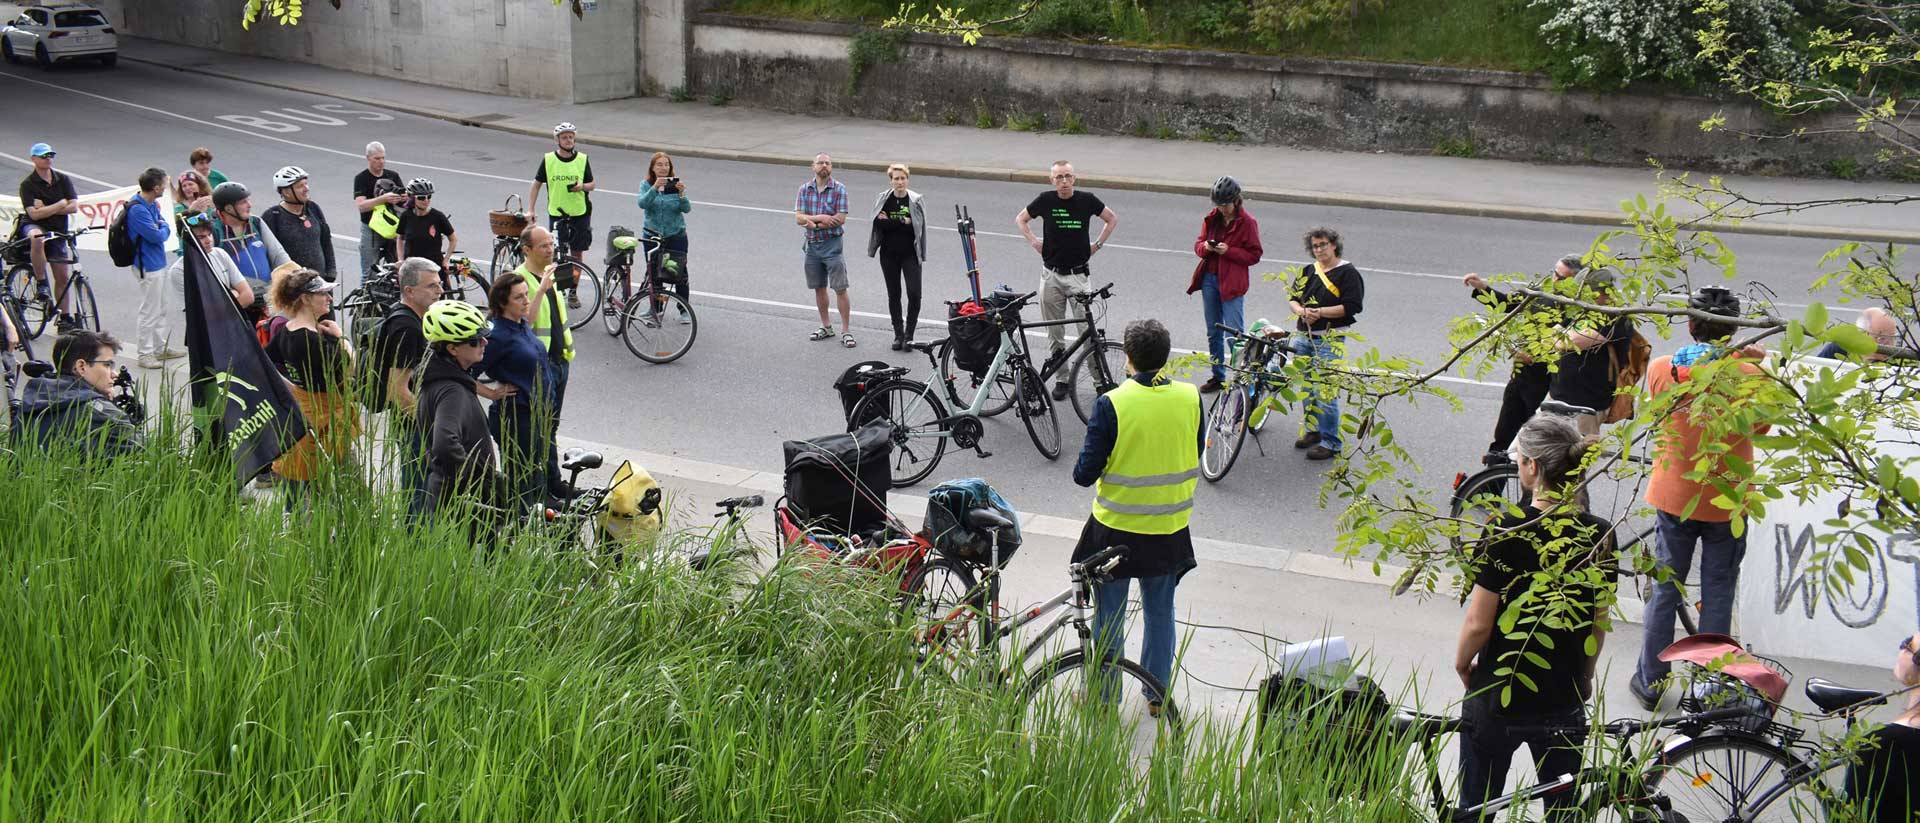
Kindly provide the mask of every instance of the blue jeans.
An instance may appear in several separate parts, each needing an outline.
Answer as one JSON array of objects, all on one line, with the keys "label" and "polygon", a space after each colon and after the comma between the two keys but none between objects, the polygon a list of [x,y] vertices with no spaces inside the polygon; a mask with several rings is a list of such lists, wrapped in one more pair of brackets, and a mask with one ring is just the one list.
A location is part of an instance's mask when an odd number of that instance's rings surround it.
[{"label": "blue jeans", "polygon": [[[1320,387],[1310,384],[1307,388],[1305,407],[1308,430],[1319,432],[1321,445],[1335,452],[1341,451],[1339,402],[1337,395],[1329,390],[1323,395]],[[1313,358],[1313,363],[1309,370],[1318,372],[1329,367],[1332,361],[1342,356],[1343,344],[1327,336],[1316,337],[1297,332],[1289,341],[1294,354]]]},{"label": "blue jeans", "polygon": [[[1172,664],[1175,650],[1174,595],[1179,576],[1171,574],[1139,579],[1145,629],[1140,664],[1170,692]],[[1132,578],[1115,578],[1095,587],[1095,643],[1108,654],[1122,657],[1125,647],[1125,608]]]},{"label": "blue jeans", "polygon": [[1238,329],[1244,329],[1244,295],[1230,300],[1221,300],[1217,274],[1209,272],[1202,277],[1201,291],[1210,357],[1212,361],[1212,378],[1223,381],[1227,375],[1224,368],[1227,334],[1215,326],[1222,324]]},{"label": "blue jeans", "polygon": [[1671,581],[1658,584],[1645,608],[1643,646],[1633,682],[1647,690],[1670,672],[1670,663],[1658,660],[1658,654],[1673,642],[1676,611],[1683,599],[1676,583],[1684,582],[1691,568],[1698,543],[1701,563],[1699,632],[1729,634],[1740,565],[1746,551],[1746,538],[1733,536],[1729,523],[1683,520],[1665,512],[1656,512],[1657,562],[1671,570]]}]

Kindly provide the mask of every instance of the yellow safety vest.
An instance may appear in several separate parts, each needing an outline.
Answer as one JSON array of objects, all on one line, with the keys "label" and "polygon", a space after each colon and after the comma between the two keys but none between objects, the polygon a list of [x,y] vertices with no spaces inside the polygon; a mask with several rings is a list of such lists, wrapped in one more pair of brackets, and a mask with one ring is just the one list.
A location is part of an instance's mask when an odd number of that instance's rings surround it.
[{"label": "yellow safety vest", "polygon": [[544,168],[549,196],[549,216],[577,217],[586,214],[588,203],[586,192],[567,190],[570,185],[583,183],[587,165],[586,153],[577,151],[571,160],[561,160],[555,152],[548,152],[544,157]]},{"label": "yellow safety vest", "polygon": [[[556,285],[549,293],[553,295],[551,304],[557,311],[559,325],[562,331],[561,343],[563,360],[571,362],[575,357],[574,341],[568,323],[566,298]],[[532,332],[544,350],[551,350],[552,327],[553,323],[548,311],[549,299],[542,296],[540,303],[532,306]],[[513,272],[525,280],[530,294],[539,288],[540,278],[529,271],[524,263]]]},{"label": "yellow safety vest", "polygon": [[1200,473],[1197,440],[1200,422],[1198,387],[1186,382],[1163,383],[1149,387],[1129,378],[1106,396],[1112,404],[1118,421],[1115,442],[1097,486],[1092,516],[1110,528],[1142,534],[1171,534],[1188,527],[1194,493]]},{"label": "yellow safety vest", "polygon": [[389,205],[383,203],[377,205],[370,213],[369,225],[377,236],[383,239],[391,240],[397,236],[399,223],[399,214]]}]

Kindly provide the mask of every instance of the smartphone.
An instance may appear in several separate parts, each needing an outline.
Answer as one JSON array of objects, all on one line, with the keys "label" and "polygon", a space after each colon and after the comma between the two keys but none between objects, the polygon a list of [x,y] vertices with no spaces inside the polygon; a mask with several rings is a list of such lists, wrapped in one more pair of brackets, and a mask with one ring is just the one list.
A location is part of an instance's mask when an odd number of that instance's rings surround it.
[{"label": "smartphone", "polygon": [[676,176],[664,178],[665,185],[669,189],[676,188],[681,179]]}]

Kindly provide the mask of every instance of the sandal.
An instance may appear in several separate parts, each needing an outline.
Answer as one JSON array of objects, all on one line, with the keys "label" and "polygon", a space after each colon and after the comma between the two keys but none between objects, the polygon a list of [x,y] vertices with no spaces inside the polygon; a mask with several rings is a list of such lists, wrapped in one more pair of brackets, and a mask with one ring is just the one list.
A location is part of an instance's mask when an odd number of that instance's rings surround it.
[{"label": "sandal", "polygon": [[809,335],[808,339],[812,341],[818,341],[831,338],[833,334],[829,326],[823,326],[818,328]]},{"label": "sandal", "polygon": [[850,331],[841,335],[841,341],[844,348],[853,348],[856,346],[856,342]]}]

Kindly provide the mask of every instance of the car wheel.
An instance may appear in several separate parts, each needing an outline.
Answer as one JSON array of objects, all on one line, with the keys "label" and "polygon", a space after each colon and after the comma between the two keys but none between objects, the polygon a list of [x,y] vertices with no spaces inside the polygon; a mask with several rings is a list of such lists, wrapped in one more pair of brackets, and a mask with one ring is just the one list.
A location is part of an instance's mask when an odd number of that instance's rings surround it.
[{"label": "car wheel", "polygon": [[9,64],[17,62],[18,58],[13,49],[10,39],[0,35],[0,58],[4,58],[4,61]]},{"label": "car wheel", "polygon": [[108,54],[100,57],[100,62],[104,67],[111,68],[117,65],[117,54]]},{"label": "car wheel", "polygon": [[52,64],[52,59],[44,43],[36,44],[35,53],[36,60],[41,67],[50,67]]}]

